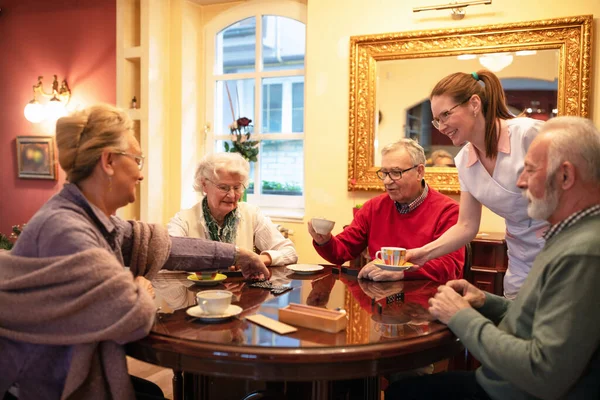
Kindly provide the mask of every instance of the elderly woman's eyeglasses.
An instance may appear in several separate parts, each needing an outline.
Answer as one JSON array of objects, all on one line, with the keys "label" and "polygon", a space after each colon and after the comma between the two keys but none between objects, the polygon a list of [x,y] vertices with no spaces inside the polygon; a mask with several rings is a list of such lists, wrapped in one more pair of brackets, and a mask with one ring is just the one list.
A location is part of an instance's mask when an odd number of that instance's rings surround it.
[{"label": "elderly woman's eyeglasses", "polygon": [[457,104],[451,108],[446,111],[442,112],[438,117],[439,118],[434,118],[431,122],[433,126],[437,129],[441,128],[440,127],[440,123],[446,123],[451,115],[454,113],[453,110],[458,107],[466,103],[470,98],[470,97]]},{"label": "elderly woman's eyeglasses", "polygon": [[142,170],[144,164],[144,160],[146,158],[142,155],[138,155],[130,153],[124,152],[115,152],[115,154],[126,156],[132,158],[137,164],[140,171]]},{"label": "elderly woman's eyeglasses", "polygon": [[417,167],[418,167],[419,163],[409,168],[403,170],[397,169],[392,170],[388,171],[380,170],[376,171],[377,176],[381,181],[385,180],[386,176],[389,176],[393,181],[401,179],[403,175],[403,173],[407,172]]},{"label": "elderly woman's eyeglasses", "polygon": [[233,189],[234,192],[239,194],[243,193],[246,188],[243,184],[233,186],[225,184],[217,184],[208,179],[206,179],[207,181],[211,183],[220,191],[224,193],[228,193]]}]

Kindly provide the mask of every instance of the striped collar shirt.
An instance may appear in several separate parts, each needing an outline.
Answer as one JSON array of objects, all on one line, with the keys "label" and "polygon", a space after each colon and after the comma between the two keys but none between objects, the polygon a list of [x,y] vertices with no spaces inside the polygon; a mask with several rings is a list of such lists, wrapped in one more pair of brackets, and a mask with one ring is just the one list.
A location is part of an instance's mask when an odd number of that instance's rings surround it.
[{"label": "striped collar shirt", "polygon": [[544,235],[544,239],[547,241],[551,238],[559,233],[563,230],[575,224],[586,217],[600,215],[600,204],[598,204],[579,211],[572,214],[568,217],[562,221],[550,227]]},{"label": "striped collar shirt", "polygon": [[411,212],[423,203],[426,198],[428,194],[429,189],[427,184],[423,180],[424,189],[420,196],[410,203],[402,203],[394,202],[397,210],[401,214],[406,214]]}]

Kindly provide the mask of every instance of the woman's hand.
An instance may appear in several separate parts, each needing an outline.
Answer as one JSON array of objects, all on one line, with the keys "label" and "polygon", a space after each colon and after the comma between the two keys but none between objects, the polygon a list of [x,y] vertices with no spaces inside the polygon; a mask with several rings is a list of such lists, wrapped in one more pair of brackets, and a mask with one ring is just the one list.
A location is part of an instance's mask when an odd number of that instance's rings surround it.
[{"label": "woman's hand", "polygon": [[153,299],[154,297],[155,299],[155,293],[151,281],[150,281],[142,276],[138,276],[134,278],[134,282],[143,289],[147,291]]},{"label": "woman's hand", "polygon": [[313,239],[318,245],[322,245],[327,243],[331,238],[332,236],[330,232],[328,234],[324,235],[318,234],[314,229],[311,221],[308,221],[308,231],[310,235],[311,235]]},{"label": "woman's hand", "polygon": [[404,277],[404,271],[396,272],[383,270],[376,266],[373,261],[366,265],[361,269],[359,273],[358,278],[363,279],[369,279],[375,281],[393,281],[402,280]]},{"label": "woman's hand", "polygon": [[264,253],[259,255],[259,257],[267,267],[271,265],[272,264],[272,260],[271,256],[267,253],[266,252]]},{"label": "woman's hand", "polygon": [[[426,251],[421,247],[407,250],[405,258],[405,261],[409,261],[417,266],[421,267],[427,262],[429,261],[428,255]],[[412,267],[411,271],[419,268]]]},{"label": "woman's hand", "polygon": [[270,278],[270,273],[263,262],[258,255],[251,251],[242,248],[238,248],[237,259],[235,264],[242,272],[243,276],[247,279],[253,279],[262,280]]}]

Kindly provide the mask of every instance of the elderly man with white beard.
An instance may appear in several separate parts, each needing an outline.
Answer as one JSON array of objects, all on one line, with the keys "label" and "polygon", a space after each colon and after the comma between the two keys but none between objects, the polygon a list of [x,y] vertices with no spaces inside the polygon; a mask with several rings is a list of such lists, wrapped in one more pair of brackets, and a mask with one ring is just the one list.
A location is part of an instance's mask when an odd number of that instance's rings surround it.
[{"label": "elderly man with white beard", "polygon": [[456,371],[398,381],[387,390],[386,399],[442,398],[447,399],[600,399],[600,320],[596,317],[600,302],[600,133],[589,120],[578,117],[557,117],[547,122],[529,148],[518,184],[529,201],[528,214],[533,218],[547,220],[551,225],[545,236],[546,244],[535,260],[528,276],[516,299],[512,301],[480,290],[464,280],[451,281],[439,287],[438,292],[430,301],[430,313],[448,326],[482,365],[477,371]]}]

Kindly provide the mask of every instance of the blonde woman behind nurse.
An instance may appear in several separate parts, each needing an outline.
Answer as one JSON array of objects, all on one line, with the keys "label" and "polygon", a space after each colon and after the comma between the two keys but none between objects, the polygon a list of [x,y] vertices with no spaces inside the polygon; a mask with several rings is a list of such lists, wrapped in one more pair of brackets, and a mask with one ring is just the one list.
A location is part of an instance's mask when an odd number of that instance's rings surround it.
[{"label": "blonde woman behind nurse", "polygon": [[431,92],[431,105],[434,118],[432,124],[443,134],[449,137],[455,146],[464,146],[455,158],[461,190],[459,215],[457,224],[449,229],[438,239],[422,247],[409,250],[406,259],[419,265],[460,248],[475,238],[479,229],[482,205],[505,219],[508,250],[508,269],[504,279],[504,293],[507,298],[515,298],[532,265],[534,259],[544,245],[542,235],[547,227],[547,222],[531,219],[527,214],[528,202],[517,186],[517,180],[523,169],[524,158],[531,143],[538,133],[543,122],[528,118],[517,118],[508,111],[503,88],[497,76],[487,70],[481,70],[476,73],[454,73],[442,79]]},{"label": "blonde woman behind nurse", "polygon": [[194,179],[194,189],[204,194],[203,199],[191,208],[182,210],[171,219],[167,226],[170,236],[187,236],[234,244],[240,247],[252,251],[255,247],[260,253],[260,258],[266,266],[273,266],[293,264],[297,262],[298,257],[292,242],[284,237],[270,219],[263,214],[257,206],[240,201],[247,184],[250,168],[248,162],[239,153],[214,153],[205,156],[197,166]]}]

